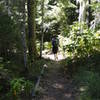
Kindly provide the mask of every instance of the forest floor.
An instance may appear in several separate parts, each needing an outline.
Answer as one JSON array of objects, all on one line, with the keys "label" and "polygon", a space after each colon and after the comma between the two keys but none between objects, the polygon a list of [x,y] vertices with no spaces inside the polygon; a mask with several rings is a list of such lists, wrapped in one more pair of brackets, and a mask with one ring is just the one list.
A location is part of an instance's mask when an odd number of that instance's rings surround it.
[{"label": "forest floor", "polygon": [[[70,78],[68,78],[68,75],[64,75],[63,70],[62,72],[61,67],[63,66],[60,62],[62,61],[55,62],[57,61],[51,61],[51,62],[48,66],[47,71],[43,77],[42,78],[40,84],[40,94],[33,100],[78,100],[79,93],[78,92],[76,87],[73,83],[73,80]],[[61,55],[58,55],[58,60],[59,58],[60,57],[61,57]],[[53,55],[50,55],[51,58],[53,58]],[[62,59],[64,57],[61,58]]]},{"label": "forest floor", "polygon": [[[54,55],[50,50],[50,52],[46,54],[46,53],[43,54],[43,58],[48,59],[55,61],[54,56]],[[58,61],[60,61],[67,58],[67,56],[65,56],[66,54],[59,52],[58,53]]]}]

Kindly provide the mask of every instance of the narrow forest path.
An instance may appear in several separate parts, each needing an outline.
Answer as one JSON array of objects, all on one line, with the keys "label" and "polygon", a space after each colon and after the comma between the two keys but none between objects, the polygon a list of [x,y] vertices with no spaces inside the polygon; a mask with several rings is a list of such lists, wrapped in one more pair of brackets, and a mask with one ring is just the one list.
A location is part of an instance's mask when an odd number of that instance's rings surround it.
[{"label": "narrow forest path", "polygon": [[39,97],[34,100],[79,100],[76,98],[78,94],[76,91],[76,88],[73,84],[73,83],[72,79],[67,79],[67,77],[62,73],[61,69],[62,65],[58,62],[54,62],[55,61],[51,62],[51,63],[48,68],[48,71],[45,76],[41,79],[40,86],[42,88],[42,92]]}]

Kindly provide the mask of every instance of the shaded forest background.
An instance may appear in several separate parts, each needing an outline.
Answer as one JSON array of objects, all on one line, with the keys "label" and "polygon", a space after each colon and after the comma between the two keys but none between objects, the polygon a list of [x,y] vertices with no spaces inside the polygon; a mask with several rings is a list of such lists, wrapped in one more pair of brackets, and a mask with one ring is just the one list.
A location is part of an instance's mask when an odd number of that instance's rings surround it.
[{"label": "shaded forest background", "polygon": [[44,52],[48,53],[51,49],[52,45],[51,44],[51,39],[54,34],[58,35],[60,42],[59,52],[67,56],[67,59],[61,61],[62,66],[62,70],[65,74],[65,75],[69,74],[72,79],[75,80],[76,87],[82,87],[83,89],[80,94],[80,100],[100,100],[100,85],[99,87],[100,81],[100,0],[1,0],[0,3],[0,100],[18,100],[18,98],[29,97],[34,89],[37,79],[44,64],[50,63],[49,61],[42,58]]}]

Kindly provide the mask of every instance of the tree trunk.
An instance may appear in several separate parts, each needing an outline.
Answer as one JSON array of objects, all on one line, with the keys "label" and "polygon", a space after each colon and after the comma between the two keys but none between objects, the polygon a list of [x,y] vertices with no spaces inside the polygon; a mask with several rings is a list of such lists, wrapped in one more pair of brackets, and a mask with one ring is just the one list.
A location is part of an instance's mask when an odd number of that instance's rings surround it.
[{"label": "tree trunk", "polygon": [[90,27],[90,23],[92,18],[91,7],[90,8],[91,0],[87,1],[89,2],[88,15],[88,27]]},{"label": "tree trunk", "polygon": [[22,25],[22,39],[23,49],[24,61],[24,65],[26,69],[27,67],[27,55],[26,51],[27,51],[26,38],[26,34],[25,30],[26,28],[26,24],[25,26],[26,20],[25,21],[26,17],[26,13],[25,6],[26,0],[23,0],[22,13],[23,20]]},{"label": "tree trunk", "polygon": [[35,21],[36,7],[36,1],[34,0],[27,0],[28,16],[28,43],[29,57],[29,61],[32,63],[35,58],[37,58],[37,54],[36,45],[36,35],[35,26],[36,28]]},{"label": "tree trunk", "polygon": [[78,1],[80,5],[79,10],[79,17],[80,29],[80,33],[83,33],[83,27],[82,23],[83,25],[86,21],[86,12],[87,4],[87,0],[76,0]]},{"label": "tree trunk", "polygon": [[11,15],[11,1],[10,0],[6,0],[5,3],[7,11],[9,16]]},{"label": "tree trunk", "polygon": [[42,56],[43,45],[44,33],[44,0],[42,0],[41,11],[42,9],[42,28],[41,35],[40,48],[40,59]]}]

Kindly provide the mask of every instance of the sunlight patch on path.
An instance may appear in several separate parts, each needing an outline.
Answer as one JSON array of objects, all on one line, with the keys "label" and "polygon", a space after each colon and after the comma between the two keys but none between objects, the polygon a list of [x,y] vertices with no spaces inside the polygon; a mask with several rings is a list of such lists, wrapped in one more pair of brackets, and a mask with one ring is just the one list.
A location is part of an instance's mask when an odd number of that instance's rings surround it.
[{"label": "sunlight patch on path", "polygon": [[[47,54],[43,54],[43,58],[48,59],[54,60],[55,62],[54,55],[54,54],[49,53]],[[68,57],[60,53],[58,53],[58,61],[60,61],[67,58]]]},{"label": "sunlight patch on path", "polygon": [[53,84],[53,87],[57,89],[63,89],[63,87],[64,89],[63,84],[62,84],[57,83]]}]

